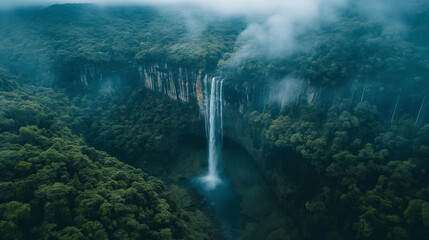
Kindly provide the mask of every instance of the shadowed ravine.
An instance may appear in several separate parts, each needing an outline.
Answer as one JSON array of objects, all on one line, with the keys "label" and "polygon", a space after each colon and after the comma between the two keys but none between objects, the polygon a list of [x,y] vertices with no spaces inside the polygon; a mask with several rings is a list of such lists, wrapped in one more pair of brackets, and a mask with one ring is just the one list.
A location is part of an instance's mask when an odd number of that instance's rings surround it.
[{"label": "shadowed ravine", "polygon": [[[256,229],[263,228],[261,224],[275,212],[278,212],[277,203],[272,198],[273,194],[268,190],[258,169],[249,155],[238,145],[231,143],[224,149],[223,142],[223,80],[219,78],[213,77],[209,82],[206,75],[204,79],[204,94],[205,122],[207,145],[207,152],[202,155],[195,153],[190,154],[189,156],[199,156],[200,159],[207,155],[207,172],[202,176],[195,177],[190,181],[190,185],[206,198],[207,202],[215,212],[216,218],[220,225],[222,233],[226,239],[231,240],[240,239],[247,228],[246,224],[253,221],[258,222]],[[189,162],[187,158],[184,162]],[[210,85],[210,91],[207,89]]]},{"label": "shadowed ravine", "polygon": [[222,233],[226,239],[239,239],[245,235],[254,234],[250,231],[246,231],[247,225],[257,226],[258,229],[263,228],[265,223],[270,224],[273,218],[280,223],[286,218],[280,214],[278,205],[271,191],[266,184],[258,168],[248,153],[240,146],[228,140],[223,147],[221,164],[223,167],[219,175],[222,183],[217,185],[215,188],[207,189],[205,184],[190,176],[192,174],[204,173],[207,166],[207,159],[208,149],[194,146],[189,146],[183,149],[176,161],[177,165],[170,170],[175,171],[171,175],[176,175],[176,180],[181,179],[186,182],[201,195],[205,198],[207,202],[214,211],[216,219],[221,227]]}]

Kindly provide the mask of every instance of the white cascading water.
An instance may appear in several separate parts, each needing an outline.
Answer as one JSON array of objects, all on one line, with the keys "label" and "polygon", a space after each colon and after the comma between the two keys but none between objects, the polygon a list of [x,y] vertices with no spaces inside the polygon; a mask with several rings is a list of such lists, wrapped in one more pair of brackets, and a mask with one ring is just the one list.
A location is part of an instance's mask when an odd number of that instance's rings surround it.
[{"label": "white cascading water", "polygon": [[221,159],[221,155],[223,135],[222,105],[222,100],[223,80],[213,77],[211,81],[210,93],[207,88],[208,85],[207,76],[204,80],[204,86],[205,84],[204,93],[205,117],[207,143],[208,141],[208,173],[200,179],[205,184],[207,189],[212,189],[222,182],[219,176],[219,166]]}]

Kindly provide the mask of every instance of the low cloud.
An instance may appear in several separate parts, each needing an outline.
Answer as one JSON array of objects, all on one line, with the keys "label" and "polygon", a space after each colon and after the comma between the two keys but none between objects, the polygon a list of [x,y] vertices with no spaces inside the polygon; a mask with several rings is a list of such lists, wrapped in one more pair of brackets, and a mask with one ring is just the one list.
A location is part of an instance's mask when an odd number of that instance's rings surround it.
[{"label": "low cloud", "polygon": [[242,60],[250,57],[274,59],[287,57],[312,45],[312,42],[307,42],[300,39],[305,33],[317,29],[320,22],[333,21],[337,19],[337,15],[338,9],[346,5],[346,0],[305,0],[303,1],[285,1],[279,2],[263,14],[257,21],[250,23],[246,30],[241,33],[238,39],[239,50],[234,53],[230,61],[231,64],[239,64]]},{"label": "low cloud", "polygon": [[415,0],[406,1],[394,0],[272,0],[219,0],[215,1],[201,0],[69,0],[2,0],[0,4],[0,9],[13,8],[27,6],[68,3],[93,3],[103,5],[119,5],[134,4],[179,7],[174,9],[183,13],[190,40],[199,38],[206,29],[207,22],[215,21],[216,17],[229,16],[239,16],[246,19],[248,26],[238,37],[236,48],[229,62],[232,65],[239,64],[242,60],[250,57],[272,59],[285,58],[297,52],[307,49],[313,45],[314,38],[304,41],[306,34],[318,29],[320,23],[325,22],[335,23],[342,10],[353,7],[359,11],[371,21],[382,24],[386,34],[406,32],[406,25],[402,22],[405,14],[412,14],[413,10],[419,7],[423,1]]}]

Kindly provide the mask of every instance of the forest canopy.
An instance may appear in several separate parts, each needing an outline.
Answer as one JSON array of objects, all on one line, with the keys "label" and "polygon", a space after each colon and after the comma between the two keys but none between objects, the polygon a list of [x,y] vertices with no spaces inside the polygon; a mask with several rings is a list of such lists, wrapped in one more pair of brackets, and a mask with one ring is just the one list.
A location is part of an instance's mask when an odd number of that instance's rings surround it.
[{"label": "forest canopy", "polygon": [[[79,111],[76,107],[69,106],[66,96],[48,89],[30,86],[21,87],[15,82],[16,77],[3,71],[0,77],[1,86],[0,93],[0,184],[0,239],[138,239],[142,238],[155,239],[191,239],[218,238],[218,233],[211,219],[197,209],[189,206],[194,201],[188,194],[188,190],[168,185],[138,169],[125,164],[104,152],[96,150],[86,144],[84,139],[70,131],[71,117]],[[184,200],[174,197],[179,193],[183,196]],[[185,198],[191,199],[186,203]]]},{"label": "forest canopy", "polygon": [[[222,239],[219,228],[199,198],[177,182],[167,184],[149,174],[164,175],[173,166],[180,148],[191,138],[199,146],[205,144],[203,115],[198,100],[204,100],[202,83],[205,75],[223,78],[224,138],[243,146],[252,156],[274,198],[259,205],[279,205],[276,213],[261,217],[253,192],[244,194],[247,198],[239,208],[253,219],[243,225],[243,239],[357,239],[378,240],[429,239],[429,133],[428,94],[429,86],[428,3],[411,0],[406,9],[396,0],[385,7],[362,11],[362,4],[372,8],[368,1],[354,1],[325,19],[318,18],[303,30],[283,35],[269,24],[285,19],[277,15],[264,23],[264,17],[206,15],[201,9],[191,8],[184,12],[177,9],[148,6],[98,6],[90,4],[68,4],[0,12],[0,145],[0,239]],[[161,94],[177,99],[183,87],[195,93],[188,100],[175,102]],[[145,84],[147,68],[155,73],[153,79],[158,91]],[[394,10],[391,18],[384,16],[392,5]],[[302,26],[292,21],[291,28]],[[183,180],[181,174],[170,178]],[[86,81],[90,75],[98,81]],[[109,91],[102,91],[105,82]],[[282,37],[295,43],[284,42]]]}]

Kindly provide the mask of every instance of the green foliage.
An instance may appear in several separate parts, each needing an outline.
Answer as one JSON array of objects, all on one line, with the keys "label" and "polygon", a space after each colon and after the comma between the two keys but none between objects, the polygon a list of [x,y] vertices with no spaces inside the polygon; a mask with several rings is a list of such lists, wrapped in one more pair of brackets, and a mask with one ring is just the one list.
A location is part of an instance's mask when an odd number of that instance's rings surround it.
[{"label": "green foliage", "polygon": [[[417,39],[427,38],[427,32],[420,30],[425,29],[424,22],[428,17],[427,10],[417,13],[402,20],[411,36],[385,32],[384,27],[377,23],[372,22],[357,8],[350,7],[340,15],[337,24],[322,23],[319,29],[303,33],[299,39],[306,48],[298,50],[292,54],[275,58],[265,55],[258,49],[247,52],[247,58],[231,61],[233,54],[224,54],[224,59],[220,60],[218,65],[224,75],[228,79],[257,92],[272,82],[268,79],[282,79],[285,75],[300,79],[304,79],[314,86],[328,88],[334,88],[346,85],[352,79],[366,86],[367,90],[384,89],[393,92],[424,95],[427,91],[429,73],[425,56],[429,53],[429,48],[428,44]],[[428,3],[422,4],[420,9],[427,9]]]},{"label": "green foliage", "polygon": [[[265,166],[272,185],[277,186],[276,195],[288,213],[296,216],[302,224],[301,233],[305,239],[323,238],[328,239],[333,236],[349,239],[427,239],[428,194],[426,189],[428,177],[427,153],[425,149],[428,144],[427,137],[429,132],[426,125],[414,132],[410,131],[410,120],[405,118],[392,124],[389,128],[383,127],[377,107],[366,102],[358,103],[354,108],[350,107],[349,99],[335,101],[325,115],[320,114],[324,109],[317,104],[310,105],[302,104],[297,107],[299,114],[281,112],[277,115],[254,111],[246,115],[253,132],[265,130],[263,152],[271,165]],[[313,172],[315,176],[312,180],[308,174]],[[307,175],[303,179],[300,174]],[[293,155],[292,150],[298,155]]]},{"label": "green foliage", "polygon": [[[353,85],[363,85],[360,104],[353,105],[354,99],[334,99],[332,103],[300,104],[286,111],[253,111],[245,114],[250,130],[263,138],[255,151],[263,157],[264,172],[285,212],[295,220],[297,228],[291,235],[298,239],[428,239],[429,215],[429,173],[427,161],[429,157],[429,125],[415,127],[415,118],[405,115],[385,127],[379,112],[383,109],[363,100],[364,94],[386,92],[413,97],[426,94],[429,86],[427,31],[427,11],[421,10],[405,21],[411,22],[408,37],[387,34],[379,24],[372,24],[354,8],[343,14],[336,25],[325,25],[305,37],[316,39],[308,49],[294,55],[275,59],[268,59],[257,52],[237,64],[230,62],[236,37],[245,26],[242,21],[232,19],[210,24],[198,36],[190,36],[186,28],[186,18],[170,10],[161,11],[153,8],[98,8],[92,5],[54,5],[45,9],[1,14],[0,31],[0,63],[29,80],[51,86],[53,77],[60,72],[71,73],[76,65],[87,64],[101,65],[113,72],[125,66],[149,62],[161,62],[198,68],[210,68],[217,64],[229,83],[241,87],[248,97],[266,90],[268,80],[290,76],[307,80],[311,87],[320,87],[321,91],[336,91],[336,87],[345,86],[348,80],[357,79]],[[200,239],[217,237],[207,216],[197,210],[192,210],[192,198],[180,187],[167,187],[161,182],[87,145],[76,133],[84,136],[89,144],[136,165],[157,167],[162,171],[174,154],[182,133],[203,128],[198,124],[198,111],[195,105],[189,108],[163,100],[151,93],[139,90],[122,97],[102,96],[98,98],[86,96],[73,102],[81,108],[69,106],[71,102],[65,95],[34,86],[20,88],[16,82],[17,78],[0,67],[0,238],[11,239],[171,239],[181,238]],[[262,222],[246,224],[243,239],[285,239],[288,222],[275,214],[267,214],[270,201],[257,198],[258,188],[246,194],[242,205],[253,206],[255,199],[265,204],[259,211],[245,211],[248,216],[256,218],[263,215]]]},{"label": "green foliage", "polygon": [[178,151],[178,144],[182,136],[186,134],[199,133],[204,127],[199,117],[199,109],[196,105],[186,106],[183,104],[171,101],[152,92],[144,90],[138,90],[125,94],[121,94],[113,96],[87,96],[88,100],[80,105],[83,110],[81,115],[85,117],[84,126],[80,125],[76,125],[75,131],[84,134],[89,144],[119,157],[122,161],[142,167],[146,166],[152,170],[159,168],[164,171],[166,164],[170,164],[172,159],[175,157]]},{"label": "green foliage", "polygon": [[79,64],[88,63],[103,65],[109,65],[109,69],[127,66],[131,63],[154,62],[165,62],[172,65],[191,66],[201,68],[215,66],[225,52],[231,51],[236,38],[245,25],[242,21],[235,19],[218,19],[201,28],[200,32],[194,33],[194,29],[188,27],[188,14],[201,15],[195,10],[190,10],[185,15],[173,9],[162,9],[148,6],[132,7],[101,7],[90,4],[65,4],[63,5],[54,5],[44,9],[29,10],[24,12],[1,13],[0,30],[0,63],[20,74],[26,76],[33,81],[37,80],[46,86],[51,86],[53,79],[53,74],[60,74],[61,68],[67,69]]},{"label": "green foliage", "polygon": [[8,92],[13,90],[17,88],[18,86],[18,84],[16,82],[17,78],[15,76],[11,76],[8,72],[8,71],[1,67],[0,68],[0,90],[2,91],[6,91]]},{"label": "green foliage", "polygon": [[[62,101],[64,96],[51,90],[32,87],[20,87],[8,92],[0,91],[0,122],[11,119],[7,128],[2,128],[0,132],[0,225],[0,239],[188,239],[217,238],[218,234],[211,220],[193,206],[178,204],[171,195],[175,193],[166,190],[167,186],[159,180],[149,176],[140,170],[123,163],[105,153],[87,146],[82,138],[72,133],[67,125],[72,123],[69,116],[77,113],[75,108]],[[16,106],[35,106],[30,111]],[[19,111],[30,112],[26,117],[22,118],[23,113]],[[184,198],[189,197],[188,192],[181,192]]]}]

